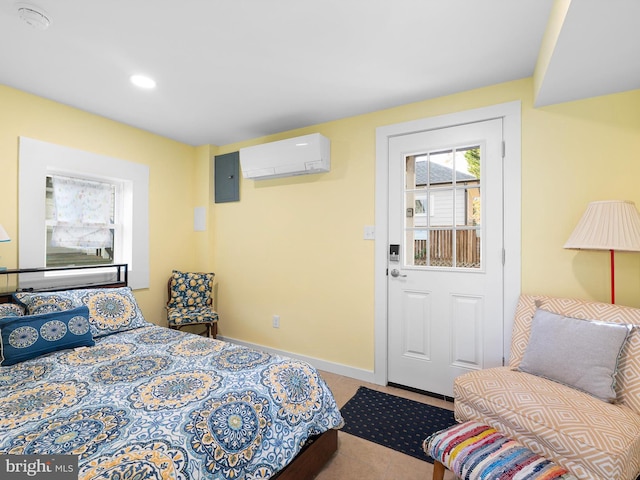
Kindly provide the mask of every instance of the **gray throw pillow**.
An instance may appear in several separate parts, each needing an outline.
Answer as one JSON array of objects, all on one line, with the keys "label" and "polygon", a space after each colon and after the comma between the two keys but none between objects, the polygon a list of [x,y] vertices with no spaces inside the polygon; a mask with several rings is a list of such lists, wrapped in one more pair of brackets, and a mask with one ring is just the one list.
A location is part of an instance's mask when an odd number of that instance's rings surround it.
[{"label": "gray throw pillow", "polygon": [[618,360],[625,342],[632,328],[632,325],[609,323],[565,317],[542,309],[537,309],[532,321],[529,341],[518,370],[547,378],[588,393],[606,402],[614,402],[616,398],[615,389],[615,378]]}]

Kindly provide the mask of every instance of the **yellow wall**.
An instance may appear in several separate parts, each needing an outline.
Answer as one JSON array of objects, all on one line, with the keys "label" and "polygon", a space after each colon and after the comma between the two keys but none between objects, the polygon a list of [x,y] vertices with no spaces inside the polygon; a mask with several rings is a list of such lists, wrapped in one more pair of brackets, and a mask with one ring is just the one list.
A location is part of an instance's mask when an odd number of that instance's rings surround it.
[{"label": "yellow wall", "polygon": [[[562,247],[589,201],[601,199],[628,199],[640,204],[640,191],[636,184],[640,174],[640,163],[633,160],[640,147],[640,90],[537,109],[533,108],[533,79],[525,79],[305,128],[219,148],[221,154],[246,146],[319,131],[332,141],[331,173],[264,181],[242,180],[240,202],[212,206],[210,220],[216,240],[212,247],[220,289],[221,334],[230,337],[369,370],[373,369],[374,290],[373,267],[373,242],[363,240],[363,226],[374,224],[375,172],[375,127],[517,100],[522,100],[523,288],[525,292],[609,300],[608,254],[604,252],[575,252]],[[640,307],[640,254],[617,254],[617,302]],[[270,323],[273,314],[281,315],[281,327],[275,330]]]},{"label": "yellow wall", "polygon": [[[573,296],[608,302],[610,298],[609,253],[602,252],[566,250],[562,248],[590,201],[603,200],[631,200],[640,208],[640,189],[637,182],[640,177],[640,163],[637,158],[640,147],[640,89],[629,92],[599,97],[536,109],[526,108],[523,118],[523,290],[561,296]],[[640,307],[640,253],[616,253],[616,303]]]},{"label": "yellow wall", "polygon": [[193,231],[193,207],[199,204],[206,205],[206,187],[197,185],[199,158],[209,156],[209,147],[195,148],[94,115],[4,86],[0,87],[0,222],[12,237],[12,242],[0,244],[0,265],[16,268],[18,252],[18,137],[23,136],[148,165],[150,169],[150,205],[149,210],[150,246],[150,288],[135,291],[135,295],[147,320],[166,325],[164,309],[166,301],[166,282],[172,268],[194,269],[200,251],[196,242],[198,234]]},{"label": "yellow wall", "polygon": [[[212,270],[217,273],[221,335],[368,370],[373,369],[374,291],[374,243],[363,239],[363,226],[374,224],[375,172],[375,127],[517,100],[522,100],[523,291],[609,301],[608,255],[603,252],[575,252],[561,248],[590,200],[625,199],[640,203],[636,179],[640,177],[640,163],[634,160],[640,148],[640,90],[541,108],[533,109],[533,82],[530,78],[336,121],[232,145],[191,147],[6,87],[0,87],[0,164],[2,168],[0,194],[0,221],[16,241],[0,245],[0,263],[15,268],[17,255],[17,201],[18,135],[30,137],[150,165],[150,224],[151,288],[135,292],[147,319],[163,324],[166,280],[172,268]],[[318,131],[332,140],[332,167],[330,173],[255,182],[241,180],[240,202],[211,204],[210,157],[246,146]],[[617,254],[617,303],[640,306],[640,254]],[[208,229],[204,232],[193,232],[193,209],[196,205],[207,208]],[[280,329],[270,327],[273,314],[281,315]]]}]

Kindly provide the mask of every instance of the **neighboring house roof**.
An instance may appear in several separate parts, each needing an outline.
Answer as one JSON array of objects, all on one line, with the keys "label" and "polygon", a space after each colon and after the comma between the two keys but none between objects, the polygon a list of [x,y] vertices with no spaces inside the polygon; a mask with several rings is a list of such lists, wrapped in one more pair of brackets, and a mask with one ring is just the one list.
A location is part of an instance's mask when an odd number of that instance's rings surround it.
[{"label": "neighboring house roof", "polygon": [[[429,183],[434,184],[451,183],[453,178],[453,169],[433,162],[431,164],[429,179]],[[424,161],[420,161],[415,163],[416,173],[416,185],[425,185],[427,177],[427,166],[428,162]],[[458,171],[456,173],[456,182],[465,182],[478,180],[478,178],[470,174]]]}]

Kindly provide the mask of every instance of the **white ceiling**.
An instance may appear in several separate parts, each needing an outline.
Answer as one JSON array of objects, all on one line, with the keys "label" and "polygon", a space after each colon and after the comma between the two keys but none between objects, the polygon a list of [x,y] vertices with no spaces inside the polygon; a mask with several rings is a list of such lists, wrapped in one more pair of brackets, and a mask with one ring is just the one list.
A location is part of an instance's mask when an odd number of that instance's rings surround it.
[{"label": "white ceiling", "polygon": [[[225,144],[516,79],[533,76],[554,0],[58,0],[28,0],[48,13],[53,23],[47,30],[36,30],[18,18],[13,0],[0,0],[0,83],[26,91],[192,145]],[[635,24],[640,18],[640,0],[558,0],[568,8],[535,103],[541,105],[640,88],[640,30]],[[130,74],[144,73],[157,79],[157,89],[143,92],[129,83]]]}]

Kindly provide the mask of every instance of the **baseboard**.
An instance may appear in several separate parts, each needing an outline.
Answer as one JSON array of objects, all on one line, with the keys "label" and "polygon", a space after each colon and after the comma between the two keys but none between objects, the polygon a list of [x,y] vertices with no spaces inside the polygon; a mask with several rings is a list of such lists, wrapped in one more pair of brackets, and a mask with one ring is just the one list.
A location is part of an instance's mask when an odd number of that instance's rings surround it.
[{"label": "baseboard", "polygon": [[344,376],[371,383],[376,383],[373,371],[362,369],[320,359],[303,355],[297,353],[280,350],[253,343],[247,342],[232,338],[219,335],[216,337],[221,340],[251,348],[273,354],[285,356],[304,361],[312,365],[319,370]]}]

